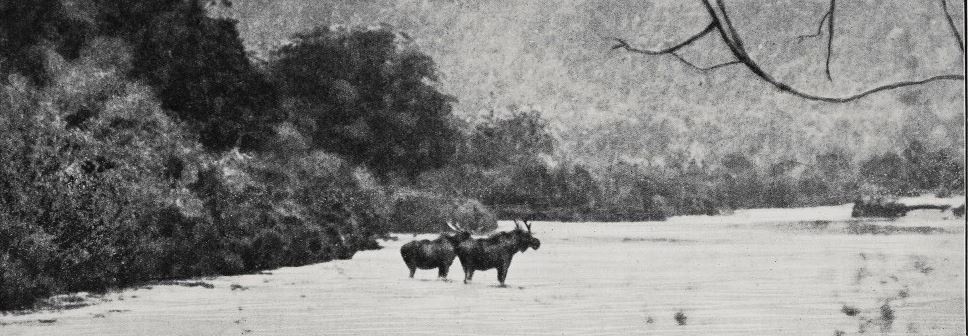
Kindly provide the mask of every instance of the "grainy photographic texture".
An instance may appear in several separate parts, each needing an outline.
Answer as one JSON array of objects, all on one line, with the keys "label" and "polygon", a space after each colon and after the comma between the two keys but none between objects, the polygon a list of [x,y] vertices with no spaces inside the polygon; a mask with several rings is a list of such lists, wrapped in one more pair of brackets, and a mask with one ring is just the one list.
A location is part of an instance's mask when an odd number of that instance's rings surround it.
[{"label": "grainy photographic texture", "polygon": [[962,335],[966,334],[965,109],[965,2],[949,0],[638,0],[478,0],[0,0],[0,335]]}]

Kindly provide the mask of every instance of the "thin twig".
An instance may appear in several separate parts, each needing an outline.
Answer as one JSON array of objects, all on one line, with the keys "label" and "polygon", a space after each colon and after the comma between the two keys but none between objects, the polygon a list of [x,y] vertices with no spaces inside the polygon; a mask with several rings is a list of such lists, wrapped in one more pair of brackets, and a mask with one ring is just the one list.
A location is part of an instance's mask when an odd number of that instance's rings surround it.
[{"label": "thin twig", "polygon": [[801,35],[797,36],[798,40],[803,40],[801,39],[808,38],[817,37],[821,35],[823,30],[824,24],[827,20],[827,19],[831,14],[832,13],[828,10],[824,15],[819,22],[815,33],[807,35]]},{"label": "thin twig", "polygon": [[742,62],[738,61],[730,61],[732,62],[727,62],[707,67],[699,69],[702,70],[712,70],[723,67],[733,65],[742,64]]},{"label": "thin twig", "polygon": [[633,48],[623,40],[616,38],[615,39],[619,44],[612,47],[613,51],[615,49],[623,48],[629,51],[650,55],[658,55],[672,53],[679,49],[689,45],[711,32],[716,28],[714,23],[711,23],[701,31],[691,36],[682,42],[673,46],[658,50],[648,50]]},{"label": "thin twig", "polygon": [[667,54],[671,55],[684,64],[699,71],[706,71],[716,69],[722,67],[741,63],[737,61],[733,61],[714,65],[707,67],[701,67],[689,61],[675,51],[690,45],[716,29],[716,25],[710,22],[703,30],[692,35],[688,38],[677,44],[669,47],[657,50],[651,50],[635,48],[625,41],[618,38],[612,38],[618,43],[610,49],[623,49],[627,51],[637,53],[654,56]]},{"label": "thin twig", "polygon": [[701,67],[689,61],[680,55],[673,52],[674,53],[669,53],[678,59],[683,63],[697,70],[702,71],[709,71],[717,69],[723,67],[732,65],[741,64],[741,62],[737,61],[733,61],[717,64],[711,66],[705,67]]},{"label": "thin twig", "polygon": [[946,18],[949,25],[952,36],[956,39],[958,45],[963,55],[965,52],[965,47],[964,43],[955,23],[948,10],[947,4],[947,0],[941,0],[942,8],[944,12]]},{"label": "thin twig", "polygon": [[810,37],[817,37],[821,35],[825,22],[826,24],[828,33],[827,46],[827,52],[825,64],[825,73],[828,81],[832,81],[832,76],[830,71],[830,67],[832,55],[832,46],[834,35],[835,4],[836,0],[830,0],[828,9],[819,22],[817,28],[816,33],[808,35],[801,35],[797,37],[799,42],[805,38]]},{"label": "thin twig", "polygon": [[832,75],[831,77],[830,67],[832,55],[832,47],[834,35],[835,9],[836,0],[830,0],[828,27],[827,56],[826,54],[825,72],[829,82],[832,81]]},{"label": "thin twig", "polygon": [[629,52],[638,53],[652,56],[668,54],[672,56],[682,63],[690,67],[700,71],[706,71],[713,70],[718,68],[741,63],[738,61],[733,61],[714,65],[707,67],[701,67],[689,61],[681,55],[674,51],[687,44],[680,43],[680,44],[676,46],[657,51],[639,49],[631,46],[625,41],[617,38],[613,38],[618,42],[612,49],[623,49]]}]

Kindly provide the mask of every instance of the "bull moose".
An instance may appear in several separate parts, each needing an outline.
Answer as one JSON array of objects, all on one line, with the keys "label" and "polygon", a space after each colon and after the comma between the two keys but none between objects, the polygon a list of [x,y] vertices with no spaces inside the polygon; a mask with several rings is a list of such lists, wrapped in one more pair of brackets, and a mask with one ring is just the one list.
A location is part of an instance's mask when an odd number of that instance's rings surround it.
[{"label": "bull moose", "polygon": [[529,247],[536,250],[540,247],[540,240],[532,236],[531,225],[524,219],[525,231],[515,219],[516,228],[512,231],[497,233],[487,238],[475,239],[467,239],[458,243],[456,251],[465,273],[464,284],[468,283],[472,278],[475,270],[486,270],[497,268],[498,272],[498,279],[501,287],[505,287],[507,272],[513,257],[518,252],[525,252]]},{"label": "bull moose", "polygon": [[[431,241],[426,239],[422,240],[409,242],[401,247],[401,255],[410,272],[410,278],[413,278],[417,269],[431,269],[438,268],[438,278],[446,279],[449,269],[455,258],[455,251],[456,247],[460,242],[470,239],[470,232],[463,230],[455,230],[455,233],[446,233],[442,234],[436,239]],[[454,226],[448,222],[448,226],[454,229]]]}]

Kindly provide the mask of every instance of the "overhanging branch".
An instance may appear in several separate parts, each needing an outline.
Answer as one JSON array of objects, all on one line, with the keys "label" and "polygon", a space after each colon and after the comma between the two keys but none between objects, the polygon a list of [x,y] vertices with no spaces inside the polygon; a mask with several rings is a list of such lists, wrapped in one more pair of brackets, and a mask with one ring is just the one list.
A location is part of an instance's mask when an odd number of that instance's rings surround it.
[{"label": "overhanging branch", "polygon": [[[716,0],[716,6],[712,5],[711,0],[702,0],[712,21],[706,28],[674,46],[658,50],[647,50],[634,48],[620,38],[615,40],[619,42],[612,49],[624,49],[628,51],[649,55],[671,54],[681,62],[700,70],[710,70],[729,65],[742,64],[760,79],[768,83],[778,90],[808,100],[835,103],[843,103],[855,101],[880,92],[941,81],[965,81],[965,76],[960,74],[939,75],[919,80],[894,82],[877,86],[848,96],[836,97],[822,96],[804,92],[774,78],[767,72],[749,55],[739,34],[732,24],[725,7],[724,0]],[[700,68],[680,56],[676,51],[689,45],[714,30],[718,31],[722,41],[726,44],[736,61],[716,65],[706,68]],[[818,33],[812,36],[819,36],[823,23],[827,22],[828,36],[828,51],[826,64],[827,78],[832,79],[829,71],[833,37],[835,0],[830,0],[830,7],[819,24]],[[963,53],[964,45],[950,15],[947,10],[946,0],[942,1],[947,19]]]},{"label": "overhanging branch", "polygon": [[792,94],[799,97],[811,100],[835,103],[844,103],[858,100],[868,96],[879,92],[912,86],[920,85],[940,81],[955,81],[957,80],[964,81],[966,76],[960,75],[939,75],[924,79],[913,81],[906,81],[896,82],[879,86],[850,96],[840,97],[826,97],[813,95],[801,92],[781,83],[774,83],[775,86],[782,91]]},{"label": "overhanging branch", "polygon": [[750,57],[737,31],[733,26],[725,8],[724,0],[716,0],[719,11],[709,2],[712,0],[702,0],[715,25],[719,31],[722,39],[736,58],[758,77],[783,92],[808,100],[836,103],[842,103],[855,101],[879,92],[940,81],[965,81],[965,75],[941,75],[915,81],[903,81],[880,85],[853,95],[841,97],[831,97],[815,95],[801,91],[775,79]]}]

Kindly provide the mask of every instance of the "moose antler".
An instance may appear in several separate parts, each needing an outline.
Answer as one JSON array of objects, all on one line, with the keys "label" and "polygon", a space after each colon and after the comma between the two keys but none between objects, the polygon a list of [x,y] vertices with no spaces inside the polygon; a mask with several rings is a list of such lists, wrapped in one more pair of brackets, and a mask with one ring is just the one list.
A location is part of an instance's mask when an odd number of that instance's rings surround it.
[{"label": "moose antler", "polygon": [[457,232],[471,232],[471,230],[468,230],[465,228],[456,224],[449,220],[446,221],[446,222],[448,226],[449,227],[453,230]]},{"label": "moose antler", "polygon": [[520,230],[521,229],[520,224],[519,224],[517,219],[513,219],[514,224],[515,222],[516,229]]},{"label": "moose antler", "polygon": [[524,223],[529,233],[531,233],[531,226],[528,222],[527,220],[523,220]]}]

